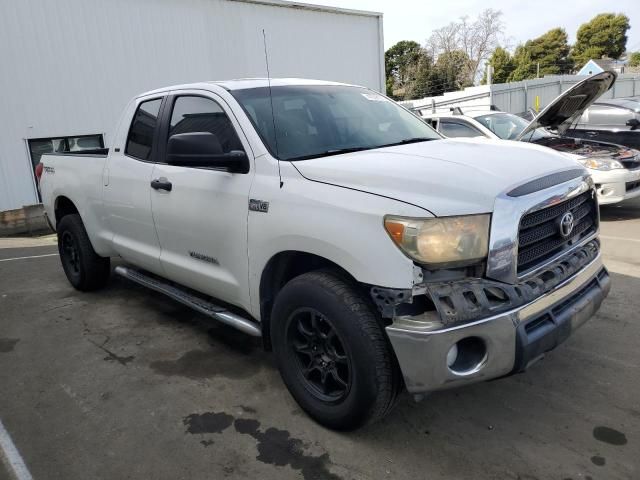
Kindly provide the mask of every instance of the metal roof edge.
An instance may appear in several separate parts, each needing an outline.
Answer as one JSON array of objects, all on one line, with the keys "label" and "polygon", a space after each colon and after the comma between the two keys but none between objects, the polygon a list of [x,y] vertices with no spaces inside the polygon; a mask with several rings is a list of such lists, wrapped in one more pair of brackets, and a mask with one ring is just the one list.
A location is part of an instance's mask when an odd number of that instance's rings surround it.
[{"label": "metal roof edge", "polygon": [[360,16],[366,16],[382,18],[384,13],[370,11],[351,9],[299,2],[280,0],[228,0],[233,2],[244,3],[257,4],[277,7],[298,9],[331,13],[335,13]]}]

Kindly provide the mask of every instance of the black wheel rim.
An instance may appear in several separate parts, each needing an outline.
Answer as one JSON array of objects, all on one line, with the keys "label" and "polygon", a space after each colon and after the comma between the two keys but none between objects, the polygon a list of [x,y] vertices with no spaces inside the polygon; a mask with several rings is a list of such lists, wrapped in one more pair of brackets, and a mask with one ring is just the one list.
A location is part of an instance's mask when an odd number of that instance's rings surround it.
[{"label": "black wheel rim", "polygon": [[290,354],[297,367],[299,376],[305,388],[317,398],[323,401],[334,402],[342,400],[350,390],[352,378],[352,370],[349,355],[344,343],[338,334],[330,320],[320,312],[312,308],[303,308],[297,310],[290,315],[287,325],[287,346]]},{"label": "black wheel rim", "polygon": [[75,239],[69,231],[65,231],[62,236],[61,240],[63,257],[65,263],[72,274],[76,275],[80,275],[80,262],[79,253]]}]

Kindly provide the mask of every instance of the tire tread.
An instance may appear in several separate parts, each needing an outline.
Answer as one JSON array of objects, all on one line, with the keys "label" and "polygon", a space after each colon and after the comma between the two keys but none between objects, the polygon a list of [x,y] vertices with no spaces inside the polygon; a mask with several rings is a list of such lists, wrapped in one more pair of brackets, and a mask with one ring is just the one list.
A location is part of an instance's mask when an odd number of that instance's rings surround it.
[{"label": "tire tread", "polygon": [[366,416],[365,425],[374,423],[384,417],[394,406],[401,387],[400,373],[388,339],[384,331],[381,320],[373,306],[356,288],[345,279],[329,270],[319,270],[303,274],[290,282],[311,282],[317,286],[330,292],[340,298],[353,314],[353,320],[357,322],[373,347],[377,381],[378,393],[375,402]]},{"label": "tire tread", "polygon": [[61,237],[63,231],[68,230],[74,235],[77,246],[80,251],[81,271],[79,282],[73,282],[71,278],[67,275],[70,281],[75,288],[81,291],[92,291],[97,290],[105,286],[110,276],[110,258],[99,256],[94,250],[83,223],[79,214],[70,214],[64,216],[57,225],[59,252],[62,257]]}]

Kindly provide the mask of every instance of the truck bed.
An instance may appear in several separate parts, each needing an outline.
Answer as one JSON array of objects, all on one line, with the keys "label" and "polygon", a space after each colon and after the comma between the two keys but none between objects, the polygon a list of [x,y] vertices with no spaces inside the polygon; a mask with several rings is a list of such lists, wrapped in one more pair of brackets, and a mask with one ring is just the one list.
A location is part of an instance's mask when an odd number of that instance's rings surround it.
[{"label": "truck bed", "polygon": [[[76,152],[43,154],[41,160],[43,171],[39,185],[45,210],[52,225],[55,229],[56,222],[55,213],[57,200],[61,197],[66,197],[76,206],[87,223],[91,223],[92,219],[100,218],[102,207],[102,199],[104,184],[103,174],[108,152],[106,148],[104,149],[88,150]],[[93,225],[86,225],[91,237],[96,232],[92,229]]]}]

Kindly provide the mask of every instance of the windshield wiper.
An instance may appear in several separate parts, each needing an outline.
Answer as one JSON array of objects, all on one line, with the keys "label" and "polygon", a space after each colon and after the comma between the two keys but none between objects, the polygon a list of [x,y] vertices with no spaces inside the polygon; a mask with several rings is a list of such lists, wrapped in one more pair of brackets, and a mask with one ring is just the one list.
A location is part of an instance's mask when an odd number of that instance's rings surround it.
[{"label": "windshield wiper", "polygon": [[348,153],[363,151],[393,146],[402,145],[421,142],[435,140],[435,138],[421,137],[402,139],[401,141],[387,144],[371,146],[360,146],[327,150],[322,152],[290,158],[285,160],[290,161],[304,160],[317,158]]},{"label": "windshield wiper", "polygon": [[369,147],[360,146],[356,147],[352,147],[336,149],[332,149],[328,150],[318,153],[300,156],[287,159],[289,161],[303,160],[316,158],[335,155],[355,152],[372,149],[373,148],[379,148],[377,147]]},{"label": "windshield wiper", "polygon": [[380,145],[375,148],[381,148],[394,146],[403,145],[422,142],[434,140],[436,140],[436,138],[426,137],[415,137],[413,138],[404,139],[402,140],[397,142],[386,144]]}]

